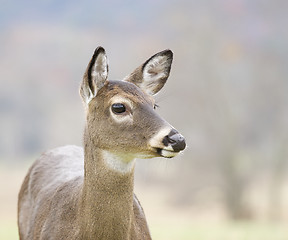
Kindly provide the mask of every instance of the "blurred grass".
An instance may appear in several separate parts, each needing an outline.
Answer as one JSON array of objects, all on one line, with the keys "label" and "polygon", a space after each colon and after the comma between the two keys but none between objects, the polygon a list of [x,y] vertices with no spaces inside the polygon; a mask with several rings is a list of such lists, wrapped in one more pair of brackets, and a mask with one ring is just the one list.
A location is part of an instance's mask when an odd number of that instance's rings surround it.
[{"label": "blurred grass", "polygon": [[[158,240],[288,240],[288,228],[284,224],[268,223],[242,222],[216,223],[211,223],[207,224],[203,223],[187,224],[189,223],[178,225],[169,225],[169,221],[160,225],[151,225],[150,228],[153,239]],[[1,222],[0,229],[0,240],[13,240],[18,239],[18,232],[16,223],[12,222]]]},{"label": "blurred grass", "polygon": [[14,240],[19,239],[18,234],[17,224],[13,222],[0,222],[0,239],[3,240]]},{"label": "blurred grass", "polygon": [[197,224],[188,224],[173,226],[166,225],[158,226],[151,226],[151,232],[154,239],[161,240],[178,240],[176,239],[185,240],[288,240],[288,228],[284,224],[268,223],[244,222],[230,222],[228,223],[215,223],[203,224],[205,223]]},{"label": "blurred grass", "polygon": [[[214,218],[215,213],[210,208],[210,216],[203,216],[198,220],[194,210],[182,207],[181,209],[170,206],[167,202],[167,195],[164,191],[160,191],[159,188],[146,187],[136,183],[136,192],[144,208],[153,239],[158,240],[288,240],[288,227],[286,223],[282,222],[267,222],[263,221],[259,222],[254,221],[240,222],[228,222],[218,217]],[[14,240],[18,239],[17,218],[17,195],[28,167],[21,167],[9,168],[0,166],[0,185],[1,189],[0,194],[0,240]]]}]

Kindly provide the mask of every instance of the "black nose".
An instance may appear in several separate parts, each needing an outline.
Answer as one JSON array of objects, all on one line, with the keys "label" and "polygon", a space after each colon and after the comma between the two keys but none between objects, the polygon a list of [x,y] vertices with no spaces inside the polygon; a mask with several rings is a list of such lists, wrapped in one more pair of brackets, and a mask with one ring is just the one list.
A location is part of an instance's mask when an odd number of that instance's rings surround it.
[{"label": "black nose", "polygon": [[178,152],[185,149],[186,145],[184,137],[175,130],[172,130],[168,135],[164,137],[163,142],[164,145],[167,146],[169,145],[172,146],[173,150],[176,152]]}]

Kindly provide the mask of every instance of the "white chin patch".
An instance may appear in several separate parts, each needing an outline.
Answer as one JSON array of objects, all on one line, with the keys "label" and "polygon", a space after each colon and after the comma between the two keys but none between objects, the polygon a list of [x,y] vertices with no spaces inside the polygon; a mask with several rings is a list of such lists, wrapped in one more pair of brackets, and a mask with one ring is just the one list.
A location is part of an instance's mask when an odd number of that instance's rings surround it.
[{"label": "white chin patch", "polygon": [[170,158],[174,157],[179,153],[177,152],[173,152],[168,150],[162,149],[160,153],[160,155],[166,158]]}]

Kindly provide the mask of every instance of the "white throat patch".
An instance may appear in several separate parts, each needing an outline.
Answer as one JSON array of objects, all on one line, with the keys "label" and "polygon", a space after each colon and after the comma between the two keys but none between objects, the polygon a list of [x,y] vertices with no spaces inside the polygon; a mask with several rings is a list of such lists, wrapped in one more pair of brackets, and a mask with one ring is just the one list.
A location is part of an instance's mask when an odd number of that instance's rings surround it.
[{"label": "white throat patch", "polygon": [[118,155],[114,153],[112,153],[108,151],[103,150],[102,153],[102,154],[104,161],[110,169],[124,174],[124,173],[128,173],[132,171],[134,169],[135,163],[135,158],[131,156],[123,155]]}]

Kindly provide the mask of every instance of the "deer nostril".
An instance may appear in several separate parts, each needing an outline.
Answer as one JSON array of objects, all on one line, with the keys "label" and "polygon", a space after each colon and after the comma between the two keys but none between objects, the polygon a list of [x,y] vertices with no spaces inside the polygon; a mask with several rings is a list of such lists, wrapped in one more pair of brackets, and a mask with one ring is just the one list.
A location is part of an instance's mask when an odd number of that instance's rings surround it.
[{"label": "deer nostril", "polygon": [[166,146],[167,147],[169,145],[170,141],[170,139],[168,135],[164,137],[162,141],[165,147]]},{"label": "deer nostril", "polygon": [[173,130],[168,134],[170,135],[165,136],[162,142],[167,147],[169,144],[172,147],[175,152],[178,152],[185,149],[186,145],[186,143],[184,137],[175,130]]}]

